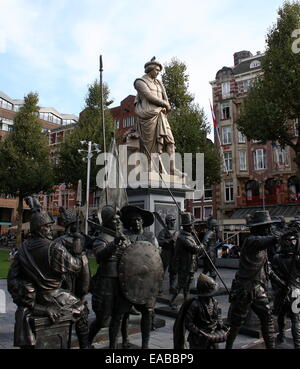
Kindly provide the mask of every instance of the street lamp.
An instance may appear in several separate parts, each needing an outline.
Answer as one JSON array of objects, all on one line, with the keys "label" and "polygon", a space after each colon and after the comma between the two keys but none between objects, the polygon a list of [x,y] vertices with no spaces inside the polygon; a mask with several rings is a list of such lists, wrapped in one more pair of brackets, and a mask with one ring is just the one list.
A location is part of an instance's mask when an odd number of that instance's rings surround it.
[{"label": "street lamp", "polygon": [[[84,153],[88,154],[81,160],[86,161],[87,161],[87,174],[86,195],[86,208],[85,227],[85,234],[88,235],[88,224],[89,204],[89,200],[90,180],[90,176],[91,160],[94,155],[94,153],[98,153],[101,152],[99,145],[90,141],[88,141],[88,143],[85,139],[84,141],[80,141],[81,145],[88,145],[88,149],[87,150],[83,149],[77,149],[80,154]],[[94,149],[92,151],[92,145]]]}]

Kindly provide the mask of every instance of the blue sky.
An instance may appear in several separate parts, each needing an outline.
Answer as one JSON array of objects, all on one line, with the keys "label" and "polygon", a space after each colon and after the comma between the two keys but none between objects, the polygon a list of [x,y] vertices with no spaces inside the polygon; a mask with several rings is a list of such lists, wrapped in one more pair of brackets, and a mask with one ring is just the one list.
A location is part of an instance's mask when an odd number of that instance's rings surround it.
[{"label": "blue sky", "polygon": [[233,65],[233,53],[242,50],[250,50],[253,54],[265,49],[265,36],[270,26],[276,21],[278,8],[283,4],[283,0],[255,0],[244,2],[237,0],[187,0],[183,1],[175,0],[21,0],[0,0],[1,17],[0,28],[0,89],[12,98],[22,98],[30,91],[38,92],[40,97],[40,106],[52,106],[62,113],[78,114],[83,108],[88,85],[99,77],[99,55],[103,54],[104,66],[104,81],[108,83],[115,106],[129,94],[135,94],[133,83],[134,79],[142,75],[145,62],[155,55],[162,64],[169,62],[173,56],[187,64],[190,81],[190,90],[195,96],[195,101],[203,106],[210,121],[209,100],[211,96],[210,82],[221,67]]}]

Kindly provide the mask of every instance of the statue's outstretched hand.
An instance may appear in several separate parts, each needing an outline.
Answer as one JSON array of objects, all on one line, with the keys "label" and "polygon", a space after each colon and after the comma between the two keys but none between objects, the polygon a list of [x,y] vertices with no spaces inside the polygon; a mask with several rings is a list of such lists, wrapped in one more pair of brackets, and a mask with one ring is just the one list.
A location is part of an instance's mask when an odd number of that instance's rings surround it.
[{"label": "statue's outstretched hand", "polygon": [[54,323],[60,318],[61,314],[58,309],[57,309],[54,307],[47,307],[46,311],[47,315],[52,322],[53,323]]}]

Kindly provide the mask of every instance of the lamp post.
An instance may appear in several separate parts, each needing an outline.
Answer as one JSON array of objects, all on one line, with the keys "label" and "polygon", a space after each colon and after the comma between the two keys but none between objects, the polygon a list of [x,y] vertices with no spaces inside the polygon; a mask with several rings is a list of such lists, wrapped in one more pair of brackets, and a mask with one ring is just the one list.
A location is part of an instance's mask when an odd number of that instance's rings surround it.
[{"label": "lamp post", "polygon": [[[81,160],[86,161],[87,161],[87,169],[86,198],[86,207],[85,228],[85,234],[88,235],[88,225],[89,205],[89,200],[90,182],[91,162],[91,160],[94,155],[94,153],[98,153],[101,152],[99,145],[90,141],[88,141],[88,142],[84,140],[85,141],[80,141],[81,145],[86,145],[88,146],[87,150],[83,149],[78,149],[78,152],[82,154],[82,153],[86,153],[87,155]],[[94,149],[91,148],[94,147]]]}]

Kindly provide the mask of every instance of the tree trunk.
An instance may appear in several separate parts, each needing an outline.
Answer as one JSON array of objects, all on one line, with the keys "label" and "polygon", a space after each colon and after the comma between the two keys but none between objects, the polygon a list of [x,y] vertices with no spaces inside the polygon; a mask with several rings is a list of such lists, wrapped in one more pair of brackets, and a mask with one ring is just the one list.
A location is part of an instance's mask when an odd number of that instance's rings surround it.
[{"label": "tree trunk", "polygon": [[23,214],[23,195],[21,194],[19,194],[19,199],[17,211],[17,225],[16,242],[16,246],[19,248],[22,242],[22,232]]}]

